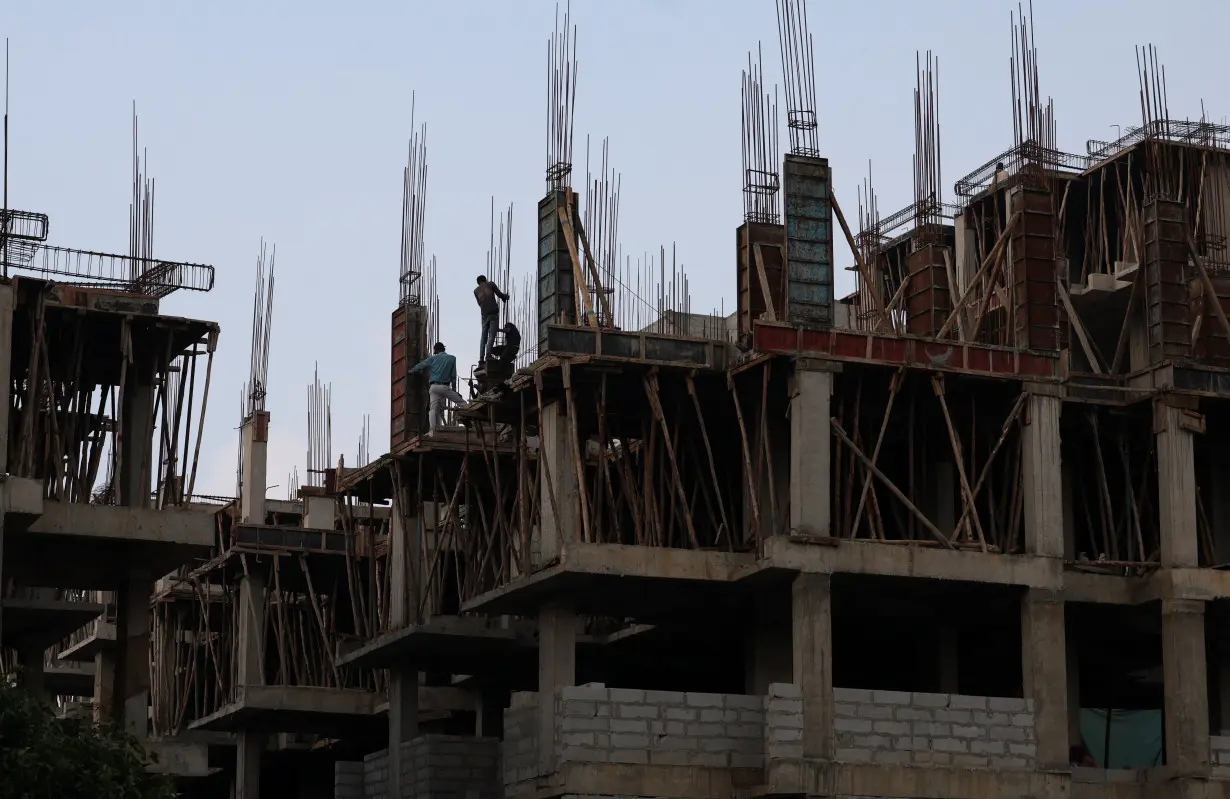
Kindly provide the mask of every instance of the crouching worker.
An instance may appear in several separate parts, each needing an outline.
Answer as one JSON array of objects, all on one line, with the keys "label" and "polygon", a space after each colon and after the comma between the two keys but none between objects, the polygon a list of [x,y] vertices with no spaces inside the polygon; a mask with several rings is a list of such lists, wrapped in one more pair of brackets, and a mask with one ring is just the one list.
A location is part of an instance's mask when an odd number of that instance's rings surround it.
[{"label": "crouching worker", "polygon": [[411,374],[427,371],[429,379],[429,394],[430,422],[433,429],[444,425],[445,399],[457,404],[464,404],[465,400],[453,387],[456,377],[456,358],[445,351],[445,345],[438,341],[433,348],[433,354],[412,368]]}]

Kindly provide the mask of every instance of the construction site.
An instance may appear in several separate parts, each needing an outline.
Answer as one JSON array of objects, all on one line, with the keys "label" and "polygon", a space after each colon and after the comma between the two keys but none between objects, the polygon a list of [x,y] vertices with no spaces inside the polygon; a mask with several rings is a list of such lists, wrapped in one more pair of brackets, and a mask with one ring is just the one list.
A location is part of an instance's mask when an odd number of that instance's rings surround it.
[{"label": "construction site", "polygon": [[[5,206],[0,214],[0,667],[66,713],[116,721],[143,742],[185,797],[329,799],[750,799],[773,796],[929,798],[1230,799],[1230,489],[1230,337],[1230,126],[1171,112],[1158,51],[1136,48],[1141,117],[1113,141],[1089,140],[1083,154],[1059,151],[1053,106],[1040,89],[1031,9],[1014,15],[1009,45],[1014,141],[987,145],[985,165],[944,186],[935,56],[917,55],[912,203],[882,217],[870,175],[857,196],[837,198],[819,140],[814,51],[805,0],[776,0],[783,108],[756,52],[747,57],[741,89],[743,219],[714,220],[713,236],[731,240],[729,264],[704,276],[729,287],[734,314],[693,312],[688,277],[665,247],[634,261],[619,246],[620,177],[607,156],[573,169],[578,28],[561,8],[548,47],[545,186],[533,218],[537,259],[513,257],[512,209],[492,210],[486,275],[519,299],[503,305],[494,344],[452,386],[464,396],[433,426],[426,360],[439,336],[438,268],[423,239],[428,170],[425,128],[413,128],[404,171],[400,264],[388,267],[389,444],[362,440],[358,464],[333,458],[330,389],[315,376],[308,393],[308,460],[283,500],[268,496],[270,426],[283,423],[266,409],[274,315],[275,249],[262,243],[253,298],[249,374],[239,411],[235,494],[196,494],[203,429],[220,326],[159,312],[167,294],[213,289],[214,267],[153,255],[153,193],[135,139],[129,253],[108,254],[48,244],[48,216]],[[842,268],[855,291],[836,291]]]}]

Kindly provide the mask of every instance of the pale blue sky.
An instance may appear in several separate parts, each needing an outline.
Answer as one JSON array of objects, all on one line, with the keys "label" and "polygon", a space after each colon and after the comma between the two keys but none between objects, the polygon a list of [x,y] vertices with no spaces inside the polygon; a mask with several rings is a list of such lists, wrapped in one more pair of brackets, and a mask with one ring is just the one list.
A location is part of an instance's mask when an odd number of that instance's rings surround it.
[{"label": "pale blue sky", "polygon": [[[284,497],[287,472],[305,461],[306,390],[315,360],[333,388],[334,449],[353,463],[362,414],[371,413],[374,451],[388,446],[389,315],[396,305],[401,181],[413,90],[428,133],[427,252],[439,256],[443,341],[467,364],[477,351],[478,317],[470,289],[485,261],[490,203],[515,203],[514,273],[533,268],[535,204],[542,194],[545,153],[546,45],[556,8],[549,0],[392,3],[84,2],[0,0],[0,35],[12,39],[10,196],[13,207],[49,213],[53,244],[121,253],[126,246],[130,174],[130,112],[136,99],[151,174],[157,179],[155,252],[165,258],[211,263],[218,269],[216,290],[207,295],[175,294],[163,304],[167,313],[217,320],[223,326],[197,492],[233,491],[239,389],[247,374],[254,264],[262,236],[278,245],[278,270],[268,406],[272,413],[270,497]],[[573,18],[579,29],[578,164],[585,135],[610,136],[612,164],[623,173],[621,241],[633,253],[676,242],[691,277],[694,310],[734,306],[734,228],[741,222],[739,80],[749,50],[762,40],[769,82],[781,81],[773,0],[573,0]],[[851,217],[870,157],[883,215],[910,201],[915,50],[938,54],[946,200],[956,179],[1009,146],[1009,12],[1016,2],[977,0],[810,2],[809,13],[816,44],[821,147],[833,166],[836,192]],[[1201,97],[1215,120],[1230,114],[1222,41],[1230,23],[1230,5],[1225,2],[1037,0],[1034,10],[1042,92],[1054,96],[1061,149],[1083,153],[1086,139],[1113,137],[1113,126],[1140,123],[1133,44],[1156,43],[1167,72],[1172,117],[1198,117]]]}]

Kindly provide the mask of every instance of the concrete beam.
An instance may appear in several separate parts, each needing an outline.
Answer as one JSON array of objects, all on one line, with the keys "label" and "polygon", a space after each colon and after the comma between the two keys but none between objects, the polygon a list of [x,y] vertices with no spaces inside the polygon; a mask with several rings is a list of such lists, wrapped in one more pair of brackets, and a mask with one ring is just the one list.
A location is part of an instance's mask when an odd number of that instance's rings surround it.
[{"label": "concrete beam", "polygon": [[1064,577],[1062,563],[1059,559],[1029,555],[1009,555],[859,541],[827,539],[824,545],[795,542],[782,536],[764,541],[763,566],[810,573],[872,574],[930,579],[1014,585],[1061,590]]},{"label": "concrete beam", "polygon": [[340,689],[299,686],[243,686],[236,689],[236,700],[218,711],[191,724],[191,730],[235,731],[245,726],[265,732],[327,731],[358,723],[379,726],[374,713],[377,697],[374,692],[354,689]]},{"label": "concrete beam", "polygon": [[160,510],[145,508],[45,501],[41,516],[27,529],[30,534],[92,538],[103,538],[126,541],[174,544],[193,548],[210,548],[214,542],[216,526],[212,514],[169,508]]}]

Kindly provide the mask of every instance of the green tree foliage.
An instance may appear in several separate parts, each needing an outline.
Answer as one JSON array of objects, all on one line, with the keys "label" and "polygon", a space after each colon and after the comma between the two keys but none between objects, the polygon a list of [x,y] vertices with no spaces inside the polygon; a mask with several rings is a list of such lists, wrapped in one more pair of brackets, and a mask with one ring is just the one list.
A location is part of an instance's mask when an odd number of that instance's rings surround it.
[{"label": "green tree foliage", "polygon": [[55,717],[50,706],[9,680],[0,678],[0,799],[172,799],[176,794],[172,781],[164,776],[147,772],[149,757],[137,741],[111,725],[96,725],[88,719],[63,719]]}]

